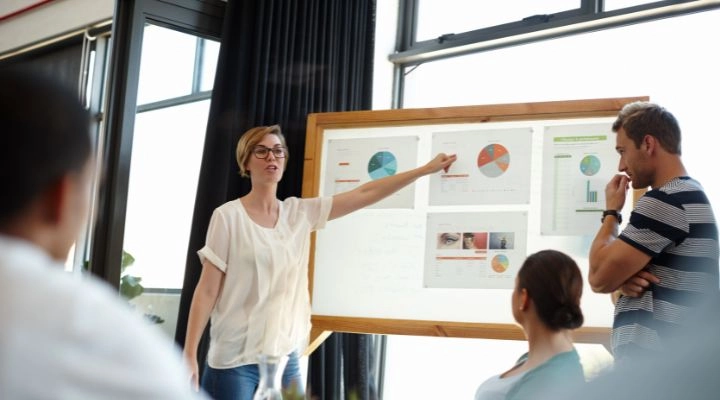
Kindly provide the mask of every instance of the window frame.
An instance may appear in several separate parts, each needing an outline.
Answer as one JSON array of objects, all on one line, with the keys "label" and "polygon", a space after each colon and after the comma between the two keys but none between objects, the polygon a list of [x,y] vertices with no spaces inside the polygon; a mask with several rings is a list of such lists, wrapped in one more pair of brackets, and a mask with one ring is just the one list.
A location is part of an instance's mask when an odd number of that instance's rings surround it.
[{"label": "window frame", "polygon": [[419,0],[400,0],[400,6],[396,52],[389,55],[388,59],[394,64],[407,67],[430,61],[535,41],[604,29],[711,9],[720,8],[720,4],[715,4],[699,0],[670,0],[660,1],[603,12],[603,0],[582,0],[579,8],[552,14],[529,16],[522,20],[455,34],[442,35],[435,39],[416,41],[417,20]]},{"label": "window frame", "polygon": [[112,56],[107,83],[108,99],[106,125],[106,138],[101,151],[104,156],[100,166],[102,176],[92,236],[92,246],[90,254],[91,272],[119,290],[131,157],[135,116],[138,111],[137,98],[140,64],[144,27],[148,23],[206,38],[220,41],[226,2],[219,0],[124,0],[117,2],[112,25]]},{"label": "window frame", "polygon": [[416,35],[419,0],[399,0],[395,51],[387,56],[393,67],[392,109],[403,108],[405,76],[415,68],[424,63],[470,54],[583,33],[678,16],[720,8],[720,3],[700,0],[664,0],[603,12],[603,0],[580,0],[580,8],[542,16],[534,16],[518,21],[451,35],[443,35],[431,40],[415,41]]}]

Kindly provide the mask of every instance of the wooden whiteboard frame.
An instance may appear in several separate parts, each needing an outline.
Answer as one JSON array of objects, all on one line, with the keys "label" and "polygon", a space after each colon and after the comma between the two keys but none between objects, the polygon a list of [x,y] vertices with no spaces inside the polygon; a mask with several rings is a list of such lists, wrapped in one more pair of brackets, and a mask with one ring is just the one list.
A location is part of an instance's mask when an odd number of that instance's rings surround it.
[{"label": "wooden whiteboard frame", "polygon": [[[648,97],[615,98],[490,105],[413,109],[317,113],[308,114],[302,190],[302,197],[315,197],[319,195],[322,150],[325,129],[388,127],[441,124],[499,122],[533,120],[569,119],[615,116],[625,104],[635,101],[648,101]],[[462,322],[349,317],[343,316],[312,315],[312,328],[309,346],[306,353],[312,352],[332,331],[343,332],[496,339],[525,340],[524,334],[520,327],[514,324],[488,323],[470,323]],[[579,343],[598,343],[609,347],[610,327],[582,327],[574,332],[574,340]],[[311,239],[309,267],[309,289],[312,300],[314,277],[315,233]]]}]

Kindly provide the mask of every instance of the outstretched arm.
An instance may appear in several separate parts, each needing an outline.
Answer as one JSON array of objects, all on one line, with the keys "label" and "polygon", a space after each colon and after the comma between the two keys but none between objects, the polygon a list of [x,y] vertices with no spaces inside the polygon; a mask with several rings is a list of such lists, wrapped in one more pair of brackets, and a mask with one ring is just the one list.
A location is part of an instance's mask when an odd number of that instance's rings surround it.
[{"label": "outstretched arm", "polygon": [[331,220],[343,216],[381,200],[415,181],[420,177],[448,168],[456,159],[456,155],[448,155],[441,153],[425,165],[411,170],[366,183],[352,190],[338,194],[333,197],[333,203],[329,218]]}]

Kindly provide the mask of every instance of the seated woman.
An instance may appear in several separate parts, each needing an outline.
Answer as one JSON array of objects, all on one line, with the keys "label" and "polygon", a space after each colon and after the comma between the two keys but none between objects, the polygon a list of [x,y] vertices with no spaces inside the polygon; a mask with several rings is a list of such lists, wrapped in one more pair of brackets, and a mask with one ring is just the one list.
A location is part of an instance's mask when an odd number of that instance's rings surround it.
[{"label": "seated woman", "polygon": [[530,399],[551,399],[554,393],[562,393],[584,383],[584,375],[578,354],[574,348],[571,335],[572,330],[581,326],[583,322],[580,300],[582,294],[583,280],[579,268],[573,259],[561,252],[553,250],[544,250],[529,256],[519,270],[512,296],[512,310],[514,318],[522,328],[528,341],[529,350],[514,366],[504,373],[491,377],[479,386],[475,395],[475,400]]}]

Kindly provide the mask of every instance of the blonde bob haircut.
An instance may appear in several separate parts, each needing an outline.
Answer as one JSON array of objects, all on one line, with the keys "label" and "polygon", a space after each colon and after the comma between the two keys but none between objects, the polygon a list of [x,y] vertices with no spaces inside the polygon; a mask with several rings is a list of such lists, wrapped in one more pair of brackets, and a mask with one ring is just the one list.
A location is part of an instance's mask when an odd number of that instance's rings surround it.
[{"label": "blonde bob haircut", "polygon": [[236,150],[236,158],[239,168],[240,175],[244,177],[249,177],[249,172],[245,167],[255,148],[263,139],[266,135],[271,134],[276,135],[280,140],[282,146],[286,148],[283,169],[286,167],[289,155],[285,138],[279,125],[273,125],[271,126],[260,126],[249,129],[242,135],[238,142]]}]

